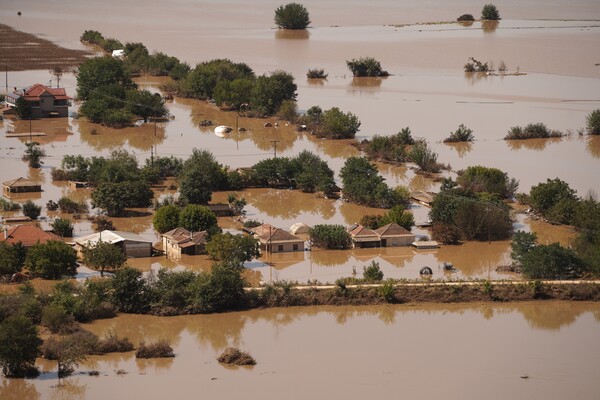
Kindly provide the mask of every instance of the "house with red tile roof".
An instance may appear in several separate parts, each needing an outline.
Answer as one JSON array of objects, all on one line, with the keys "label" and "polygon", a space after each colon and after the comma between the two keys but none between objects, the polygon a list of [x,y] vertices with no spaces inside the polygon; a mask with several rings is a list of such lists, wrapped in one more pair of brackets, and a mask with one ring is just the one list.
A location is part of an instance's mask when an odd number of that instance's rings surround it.
[{"label": "house with red tile roof", "polygon": [[0,241],[10,244],[16,244],[20,242],[25,248],[31,247],[38,243],[45,243],[54,240],[62,240],[59,236],[51,232],[45,231],[33,225],[17,225],[10,228],[6,227],[0,236]]},{"label": "house with red tile roof", "polygon": [[349,231],[350,235],[352,239],[353,247],[357,248],[378,247],[380,246],[380,239],[378,235],[372,230],[366,228],[361,225],[358,225]]},{"label": "house with red tile roof", "polygon": [[375,230],[375,232],[379,237],[381,241],[381,247],[409,246],[416,240],[416,236],[406,229],[399,225],[395,223],[391,223],[386,225]]},{"label": "house with red tile roof", "polygon": [[7,94],[5,100],[7,107],[16,108],[16,103],[19,98],[24,98],[30,104],[32,111],[32,118],[61,117],[68,117],[68,108],[70,104],[71,97],[67,96],[66,92],[64,88],[52,88],[38,83],[22,89],[16,89],[11,93]]},{"label": "house with red tile roof", "polygon": [[259,240],[261,249],[271,253],[298,251],[304,251],[304,240],[282,229],[274,227],[269,224],[264,224],[252,229],[254,236]]}]

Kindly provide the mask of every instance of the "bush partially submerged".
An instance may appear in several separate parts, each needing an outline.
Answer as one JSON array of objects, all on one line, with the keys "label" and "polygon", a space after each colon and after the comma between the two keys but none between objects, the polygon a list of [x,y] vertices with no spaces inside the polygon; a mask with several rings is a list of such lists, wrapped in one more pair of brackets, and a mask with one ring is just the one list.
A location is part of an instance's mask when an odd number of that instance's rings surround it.
[{"label": "bush partially submerged", "polygon": [[307,78],[310,79],[323,79],[327,78],[328,74],[326,73],[325,73],[324,69],[314,68],[316,69],[309,69],[307,73]]},{"label": "bush partially submerged", "polygon": [[521,140],[539,138],[556,138],[564,136],[564,134],[557,130],[551,130],[547,128],[545,124],[541,123],[531,123],[523,127],[518,126],[512,127],[504,138],[504,140]]},{"label": "bush partially submerged", "polygon": [[491,71],[491,69],[488,63],[484,63],[478,60],[473,57],[470,57],[468,62],[464,65],[464,68],[465,72],[487,72]]},{"label": "bush partially submerged", "polygon": [[354,77],[384,77],[389,76],[389,73],[381,68],[381,65],[379,61],[372,57],[361,57],[363,58],[348,60],[346,62],[348,67],[353,74]]},{"label": "bush partially submerged", "polygon": [[475,20],[472,14],[464,14],[457,18],[458,23],[459,22],[466,22],[473,21]]},{"label": "bush partially submerged", "polygon": [[229,347],[216,359],[221,363],[232,365],[256,365],[256,361],[251,355],[236,348]]},{"label": "bush partially submerged", "polygon": [[444,143],[468,142],[474,141],[473,131],[462,124],[460,124],[457,130],[453,132],[451,132],[449,137],[444,139]]},{"label": "bush partially submerged", "polygon": [[109,330],[103,339],[99,339],[92,348],[91,354],[102,354],[118,352],[126,352],[131,351],[135,348],[127,337],[119,337],[114,330]]},{"label": "bush partially submerged", "polygon": [[136,358],[148,359],[149,358],[166,358],[175,357],[173,349],[166,340],[159,340],[159,341],[152,343],[146,345],[145,342],[141,341],[139,346],[135,353]]},{"label": "bush partially submerged", "polygon": [[587,130],[590,135],[600,135],[600,109],[596,109],[589,114],[586,119],[587,125]]}]

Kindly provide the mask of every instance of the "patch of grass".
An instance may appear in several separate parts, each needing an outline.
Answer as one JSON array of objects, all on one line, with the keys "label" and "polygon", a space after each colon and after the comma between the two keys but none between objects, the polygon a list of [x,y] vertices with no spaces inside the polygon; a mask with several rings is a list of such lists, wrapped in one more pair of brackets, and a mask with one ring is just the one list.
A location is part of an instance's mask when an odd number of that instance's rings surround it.
[{"label": "patch of grass", "polygon": [[149,358],[166,358],[175,357],[173,350],[169,343],[165,340],[160,340],[153,343],[146,344],[142,341],[139,346],[135,353],[136,358],[148,359]]},{"label": "patch of grass", "polygon": [[235,348],[230,347],[225,350],[217,359],[221,363],[232,365],[256,365],[256,361],[252,356],[247,353]]}]

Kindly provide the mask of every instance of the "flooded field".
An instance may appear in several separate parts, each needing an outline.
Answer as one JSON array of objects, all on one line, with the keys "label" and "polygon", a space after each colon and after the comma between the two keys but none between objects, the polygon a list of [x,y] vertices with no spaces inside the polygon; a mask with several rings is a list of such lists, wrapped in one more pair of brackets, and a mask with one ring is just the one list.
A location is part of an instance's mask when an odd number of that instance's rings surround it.
[{"label": "flooded field", "polygon": [[[118,397],[155,399],[193,397],[198,393],[211,398],[247,397],[304,399],[309,397],[358,399],[375,396],[393,396],[399,393],[406,397],[428,399],[442,396],[449,399],[482,398],[492,399],[525,398],[561,399],[572,397],[583,400],[597,399],[600,389],[600,374],[596,368],[600,349],[595,343],[600,331],[600,306],[594,303],[533,302],[498,304],[299,308],[258,310],[248,312],[164,318],[147,316],[123,315],[114,319],[98,321],[84,327],[101,336],[112,329],[134,342],[166,339],[173,345],[176,355],[174,359],[136,360],[133,352],[91,357],[58,388],[54,362],[39,360],[38,364],[44,372],[37,380],[0,380],[0,399],[102,399]],[[228,346],[235,346],[249,352],[257,361],[257,366],[231,368],[220,365],[215,358]],[[91,370],[99,370],[100,376],[87,376]]]}]

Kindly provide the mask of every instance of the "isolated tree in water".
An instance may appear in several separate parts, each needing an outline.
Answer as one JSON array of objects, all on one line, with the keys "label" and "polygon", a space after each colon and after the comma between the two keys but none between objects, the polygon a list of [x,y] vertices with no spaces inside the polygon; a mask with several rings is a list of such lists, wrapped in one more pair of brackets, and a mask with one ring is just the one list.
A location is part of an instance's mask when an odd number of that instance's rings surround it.
[{"label": "isolated tree in water", "polygon": [[285,5],[282,5],[275,10],[275,14],[274,21],[277,26],[282,29],[299,30],[306,29],[311,22],[308,11],[302,4],[296,3],[290,3]]},{"label": "isolated tree in water", "polygon": [[95,245],[83,249],[83,263],[94,270],[100,270],[102,277],[105,270],[108,269],[114,270],[122,267],[126,261],[126,257],[122,250],[119,247],[107,242],[99,241]]},{"label": "isolated tree in water", "polygon": [[23,160],[28,162],[29,167],[34,168],[40,168],[43,163],[42,158],[46,157],[46,153],[44,149],[39,146],[39,143],[35,142],[26,143],[26,149],[24,154],[22,158]]}]

